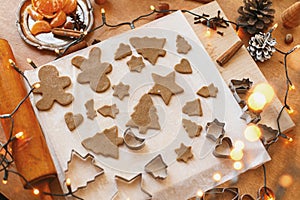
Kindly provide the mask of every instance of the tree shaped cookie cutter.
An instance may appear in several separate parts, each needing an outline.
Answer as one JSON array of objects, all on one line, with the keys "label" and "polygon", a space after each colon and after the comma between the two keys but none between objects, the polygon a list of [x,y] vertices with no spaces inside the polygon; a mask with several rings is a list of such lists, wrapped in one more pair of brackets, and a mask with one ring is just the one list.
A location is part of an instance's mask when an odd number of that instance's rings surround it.
[{"label": "tree shaped cookie cutter", "polygon": [[168,165],[164,162],[162,157],[161,154],[159,154],[145,165],[145,171],[150,174],[153,178],[165,179],[167,176],[167,169]]},{"label": "tree shaped cookie cutter", "polygon": [[[69,178],[72,180],[72,185],[76,188],[74,192],[75,192],[80,189],[87,187],[88,183],[95,181],[96,177],[100,176],[100,175],[104,174],[104,169],[98,166],[96,163],[94,156],[89,153],[88,152],[85,156],[81,156],[77,151],[73,150],[72,149],[70,159],[68,162],[68,168],[65,172],[65,175],[66,179]],[[84,169],[85,171],[85,176],[78,175],[83,171],[82,170]],[[93,177],[88,180],[87,181],[87,177]]]}]

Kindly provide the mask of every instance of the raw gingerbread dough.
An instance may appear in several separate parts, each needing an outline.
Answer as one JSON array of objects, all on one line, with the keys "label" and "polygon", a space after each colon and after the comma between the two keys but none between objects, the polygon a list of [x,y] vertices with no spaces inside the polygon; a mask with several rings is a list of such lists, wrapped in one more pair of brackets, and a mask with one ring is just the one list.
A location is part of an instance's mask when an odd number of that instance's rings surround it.
[{"label": "raw gingerbread dough", "polygon": [[135,111],[131,114],[131,119],[127,122],[126,126],[130,127],[134,127],[138,128],[140,133],[144,134],[146,133],[148,129],[153,129],[160,130],[160,126],[158,118],[156,111],[156,109],[151,98],[149,94],[144,94],[139,101],[139,102],[134,108]]},{"label": "raw gingerbread dough", "polygon": [[70,104],[73,100],[73,95],[64,91],[65,88],[71,85],[71,80],[69,77],[65,76],[59,76],[59,73],[55,66],[50,65],[46,65],[42,67],[41,67],[38,73],[39,78],[40,82],[34,84],[34,85],[38,84],[40,85],[39,87],[34,89],[33,92],[35,94],[41,94],[42,98],[36,103],[36,107],[41,111],[45,111],[50,109],[54,103],[55,102],[59,103],[61,105],[65,106]]},{"label": "raw gingerbread dough", "polygon": [[67,112],[64,116],[65,121],[69,130],[72,131],[76,129],[83,121],[84,118],[83,117],[81,114],[75,114],[75,115],[71,112]]},{"label": "raw gingerbread dough", "polygon": [[188,134],[190,138],[192,138],[200,136],[202,130],[202,126],[197,124],[196,123],[191,121],[192,120],[182,119],[182,123],[185,130]]},{"label": "raw gingerbread dough", "polygon": [[126,96],[129,96],[129,91],[128,93],[130,86],[128,85],[126,85],[121,82],[117,85],[113,85],[112,88],[114,91],[113,96],[115,96],[119,98],[120,100],[124,100],[122,99]]},{"label": "raw gingerbread dough", "polygon": [[176,43],[177,51],[177,52],[182,54],[186,54],[190,51],[192,47],[191,46],[181,35],[177,35]]},{"label": "raw gingerbread dough", "polygon": [[217,96],[218,88],[214,86],[214,85],[212,82],[211,84],[207,86],[203,86],[202,88],[197,91],[197,94],[201,96],[206,98],[209,97],[215,97]]},{"label": "raw gingerbread dough", "polygon": [[195,99],[194,101],[186,102],[186,103],[182,109],[182,112],[188,115],[189,116],[201,116],[203,115],[200,99]]},{"label": "raw gingerbread dough", "polygon": [[186,163],[187,163],[189,159],[193,158],[192,149],[192,147],[190,146],[185,146],[182,142],[180,146],[180,147],[176,149],[175,150],[175,151],[177,155],[177,161],[182,161]]},{"label": "raw gingerbread dough", "polygon": [[132,55],[132,52],[130,46],[126,44],[121,43],[119,46],[119,47],[115,53],[115,55],[114,59],[116,60],[120,60],[128,56]]},{"label": "raw gingerbread dough", "polygon": [[94,108],[94,101],[95,100],[92,99],[88,100],[85,104],[86,110],[87,110],[86,114],[88,118],[93,120],[97,115],[96,110]]},{"label": "raw gingerbread dough", "polygon": [[87,59],[81,56],[77,56],[73,58],[72,59],[72,64],[76,67],[81,69],[82,71],[79,75],[78,73],[77,79],[78,83],[84,84],[85,83],[89,83],[92,90],[99,93],[106,91],[110,86],[110,81],[106,74],[110,73],[112,70],[112,65],[108,63],[104,62],[103,64],[101,61],[101,49],[97,47],[95,47],[90,50],[89,55]]},{"label": "raw gingerbread dough", "polygon": [[181,59],[180,63],[175,65],[174,68],[176,72],[184,74],[191,74],[193,72],[192,69],[192,68],[188,60],[184,58],[182,59]]},{"label": "raw gingerbread dough", "polygon": [[153,65],[155,65],[157,60],[159,56],[165,56],[166,52],[163,48],[166,41],[166,39],[164,38],[154,38],[156,37],[151,38],[144,36],[146,37],[141,38],[137,37],[130,38],[130,42],[131,44],[136,50],[139,54],[143,56],[143,58],[147,60]]},{"label": "raw gingerbread dough", "polygon": [[102,116],[106,117],[110,117],[114,119],[119,112],[119,110],[116,105],[117,104],[112,104],[114,105],[106,105],[102,107],[97,110]]},{"label": "raw gingerbread dough", "polygon": [[96,154],[100,154],[106,157],[111,157],[117,159],[118,159],[119,155],[119,146],[123,144],[123,138],[119,137],[118,136],[118,128],[115,126],[112,127],[108,129],[106,129],[101,133],[97,133],[92,137],[86,139],[82,141],[82,145],[87,149],[95,153]]},{"label": "raw gingerbread dough", "polygon": [[131,72],[132,71],[141,72],[142,68],[146,67],[145,66],[145,62],[144,64],[142,57],[140,57],[132,56],[130,60],[126,62],[128,63],[127,64]]},{"label": "raw gingerbread dough", "polygon": [[152,77],[155,83],[154,87],[149,91],[149,94],[155,94],[161,96],[166,105],[168,105],[172,95],[182,93],[184,90],[179,85],[175,83],[175,73],[174,71],[165,76],[157,75],[159,74],[152,73]]}]

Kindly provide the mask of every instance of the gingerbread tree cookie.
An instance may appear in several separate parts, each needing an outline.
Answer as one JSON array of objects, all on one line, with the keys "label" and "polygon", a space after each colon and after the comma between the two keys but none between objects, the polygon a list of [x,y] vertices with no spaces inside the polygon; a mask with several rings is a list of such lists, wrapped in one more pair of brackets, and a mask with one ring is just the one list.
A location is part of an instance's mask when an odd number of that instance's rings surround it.
[{"label": "gingerbread tree cookie", "polygon": [[177,51],[177,52],[182,54],[186,54],[190,51],[192,47],[191,46],[181,35],[177,35],[176,43]]},{"label": "gingerbread tree cookie", "polygon": [[55,67],[51,65],[46,65],[41,68],[38,73],[39,78],[41,82],[35,83],[35,85],[39,84],[39,87],[36,87],[33,91],[33,93],[42,95],[42,98],[36,103],[36,107],[41,111],[45,111],[50,109],[54,103],[55,102],[59,103],[61,105],[65,106],[70,104],[73,100],[73,95],[64,91],[65,88],[71,85],[71,80],[69,77],[65,76],[59,77],[59,73]]},{"label": "gingerbread tree cookie", "polygon": [[106,157],[111,157],[117,159],[119,156],[119,150],[118,146],[124,143],[123,138],[119,137],[118,136],[118,128],[115,126],[112,127],[108,129],[106,129],[101,133],[97,133],[92,137],[86,139],[82,141],[82,145],[87,149],[95,153],[96,154],[100,154]]},{"label": "gingerbread tree cookie", "polygon": [[126,57],[131,55],[132,53],[132,52],[129,45],[121,43],[119,46],[119,47],[115,53],[115,55],[114,59],[116,60],[120,60]]},{"label": "gingerbread tree cookie", "polygon": [[72,64],[76,67],[81,69],[83,71],[78,75],[77,79],[78,83],[84,84],[85,83],[89,83],[92,90],[99,93],[106,91],[110,86],[110,81],[106,74],[110,73],[112,70],[112,65],[108,63],[102,63],[101,60],[101,49],[97,47],[95,47],[90,50],[89,55],[87,59],[81,56],[77,56],[72,59]]},{"label": "gingerbread tree cookie", "polygon": [[188,134],[190,138],[192,138],[200,136],[202,130],[202,126],[190,120],[184,119],[182,119],[182,124],[185,130]]},{"label": "gingerbread tree cookie", "polygon": [[116,115],[119,113],[119,109],[117,108],[116,104],[112,104],[114,105],[105,105],[97,110],[102,116],[106,117],[110,117],[114,119],[115,119]]},{"label": "gingerbread tree cookie", "polygon": [[200,100],[201,99],[195,99],[194,101],[186,102],[187,103],[183,106],[182,111],[184,113],[188,115],[189,116],[202,116],[203,114],[201,105]]},{"label": "gingerbread tree cookie", "polygon": [[165,104],[168,105],[172,95],[182,93],[184,90],[179,85],[175,83],[175,73],[174,71],[169,74],[165,76],[161,76],[157,74],[152,73],[152,77],[155,83],[154,87],[149,91],[149,94],[153,94],[161,96]]},{"label": "gingerbread tree cookie", "polygon": [[165,56],[166,52],[163,48],[166,41],[166,39],[164,38],[158,38],[152,37],[154,38],[145,37],[141,38],[137,37],[132,37],[134,38],[130,38],[130,42],[132,46],[136,49],[139,54],[143,56],[143,58],[147,60],[154,66],[159,56]]},{"label": "gingerbread tree cookie", "polygon": [[135,111],[131,114],[131,119],[127,122],[126,126],[130,127],[134,127],[138,128],[140,133],[144,134],[146,133],[148,129],[155,129],[159,130],[160,129],[160,125],[158,119],[157,112],[156,114],[156,109],[153,104],[153,102],[150,96],[151,95],[146,94],[141,97],[141,98],[139,102],[134,108]]}]

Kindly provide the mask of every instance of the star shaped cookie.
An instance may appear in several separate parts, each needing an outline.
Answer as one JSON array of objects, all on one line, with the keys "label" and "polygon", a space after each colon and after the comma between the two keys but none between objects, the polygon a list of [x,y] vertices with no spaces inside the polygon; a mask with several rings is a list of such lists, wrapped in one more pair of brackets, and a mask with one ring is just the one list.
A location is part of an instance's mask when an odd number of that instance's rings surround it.
[{"label": "star shaped cookie", "polygon": [[182,143],[181,143],[180,147],[176,149],[175,150],[175,151],[177,155],[177,161],[182,161],[186,163],[189,159],[193,158],[192,149],[192,147],[191,146],[187,146]]},{"label": "star shaped cookie", "polygon": [[152,73],[152,77],[155,83],[154,87],[149,91],[149,94],[153,94],[161,96],[166,105],[168,105],[172,95],[181,93],[185,90],[179,86],[175,81],[175,73],[174,71],[165,76],[157,75],[159,74]]},{"label": "star shaped cookie", "polygon": [[146,67],[145,66],[145,62],[144,64],[142,57],[140,57],[132,56],[130,60],[127,63],[128,66],[131,72],[132,71],[141,72],[142,68]]},{"label": "star shaped cookie", "polygon": [[129,96],[129,91],[128,93],[130,86],[128,85],[126,85],[121,82],[117,85],[113,85],[112,88],[114,91],[113,96],[115,96],[119,98],[121,101],[125,96]]}]

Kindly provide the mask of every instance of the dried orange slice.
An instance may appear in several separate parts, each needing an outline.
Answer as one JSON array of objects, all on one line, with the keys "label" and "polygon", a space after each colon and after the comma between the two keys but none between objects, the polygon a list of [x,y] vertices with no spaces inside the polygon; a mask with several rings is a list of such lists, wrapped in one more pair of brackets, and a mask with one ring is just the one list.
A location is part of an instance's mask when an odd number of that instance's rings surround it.
[{"label": "dried orange slice", "polygon": [[64,24],[66,21],[67,15],[66,17],[65,11],[64,13],[61,9],[60,13],[59,11],[55,18],[54,17],[50,23],[50,26],[54,28],[54,27],[58,27]]},{"label": "dried orange slice", "polygon": [[31,32],[34,36],[40,33],[47,33],[51,31],[51,27],[49,23],[47,21],[43,20],[39,20],[35,22],[31,28],[30,32],[31,30]]},{"label": "dried orange slice", "polygon": [[75,11],[77,7],[77,0],[64,0],[63,6],[62,9],[67,15]]},{"label": "dried orange slice", "polygon": [[31,5],[27,7],[26,10],[27,12],[31,17],[34,21],[41,20],[44,18],[43,16],[33,9]]}]

